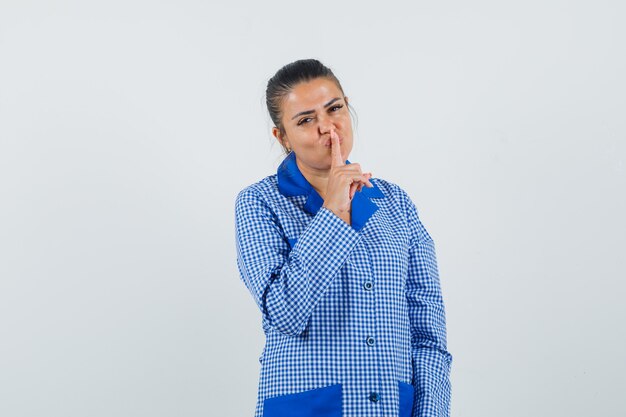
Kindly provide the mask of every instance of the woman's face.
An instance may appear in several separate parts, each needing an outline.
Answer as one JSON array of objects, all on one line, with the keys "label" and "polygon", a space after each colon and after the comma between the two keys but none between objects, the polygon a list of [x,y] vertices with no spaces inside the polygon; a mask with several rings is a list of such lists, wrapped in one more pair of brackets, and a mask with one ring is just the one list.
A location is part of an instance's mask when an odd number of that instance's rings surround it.
[{"label": "woman's face", "polygon": [[[282,102],[282,121],[285,131],[284,144],[292,148],[300,162],[312,169],[325,170],[330,169],[331,164],[330,129],[334,129],[339,138],[342,157],[345,161],[352,150],[353,141],[351,119],[347,106],[348,102],[334,82],[326,78],[317,78],[310,81],[297,84]],[[278,130],[275,126],[272,133],[280,141],[281,137]]]}]

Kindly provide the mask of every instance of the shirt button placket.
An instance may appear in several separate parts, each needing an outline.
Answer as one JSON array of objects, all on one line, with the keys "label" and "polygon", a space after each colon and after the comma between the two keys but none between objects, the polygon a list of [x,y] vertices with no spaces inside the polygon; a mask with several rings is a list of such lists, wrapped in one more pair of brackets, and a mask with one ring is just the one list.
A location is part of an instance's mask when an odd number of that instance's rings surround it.
[{"label": "shirt button placket", "polygon": [[[372,306],[371,308],[371,312],[374,313],[374,320],[375,318],[375,300],[373,291],[373,282],[369,279],[362,283],[365,291],[370,293],[368,297],[370,298]],[[372,349],[370,352],[376,357],[377,353],[373,348],[376,342],[374,337],[370,335],[366,337],[365,342],[368,347]],[[380,396],[378,392],[373,391],[368,394],[368,398],[371,403],[375,404],[379,402]]]}]

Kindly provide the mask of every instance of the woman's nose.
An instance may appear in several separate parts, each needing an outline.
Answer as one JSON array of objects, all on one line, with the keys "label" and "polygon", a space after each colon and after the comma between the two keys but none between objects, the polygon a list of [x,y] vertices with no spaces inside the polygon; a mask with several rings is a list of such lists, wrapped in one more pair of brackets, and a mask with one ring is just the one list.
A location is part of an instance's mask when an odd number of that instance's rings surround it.
[{"label": "woman's nose", "polygon": [[325,134],[330,133],[331,128],[336,128],[333,123],[329,118],[320,118],[319,123],[320,134]]}]

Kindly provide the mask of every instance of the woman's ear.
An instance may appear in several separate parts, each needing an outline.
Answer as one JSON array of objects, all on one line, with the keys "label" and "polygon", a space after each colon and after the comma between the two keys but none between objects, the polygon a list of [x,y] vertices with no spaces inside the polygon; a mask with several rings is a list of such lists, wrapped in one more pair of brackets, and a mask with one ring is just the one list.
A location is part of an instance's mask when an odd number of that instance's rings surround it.
[{"label": "woman's ear", "polygon": [[284,138],[280,131],[280,129],[276,127],[273,127],[272,129],[272,133],[273,135],[278,141],[281,145],[281,146],[285,147],[286,146]]},{"label": "woman's ear", "polygon": [[272,134],[275,138],[279,139],[280,133],[278,128],[274,126],[272,129]]},{"label": "woman's ear", "polygon": [[282,144],[283,142],[282,134],[280,133],[280,129],[274,126],[272,129],[272,133],[275,138]]}]

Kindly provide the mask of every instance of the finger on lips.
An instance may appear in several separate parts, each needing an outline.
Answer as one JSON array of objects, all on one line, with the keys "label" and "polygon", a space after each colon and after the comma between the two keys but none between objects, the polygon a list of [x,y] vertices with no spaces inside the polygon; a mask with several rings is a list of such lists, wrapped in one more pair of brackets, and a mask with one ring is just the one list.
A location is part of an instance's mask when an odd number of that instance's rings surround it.
[{"label": "finger on lips", "polygon": [[[331,158],[333,166],[342,166],[346,165],[342,155],[340,147],[339,138],[334,128],[330,128],[331,148]],[[360,172],[360,164],[351,164],[354,168],[358,167],[360,176],[360,178],[355,179],[350,189],[350,196],[353,197],[353,190],[361,191],[362,187],[365,186],[372,188],[374,187],[372,183],[368,180],[372,177],[372,173],[370,172],[362,174]]]},{"label": "finger on lips", "polygon": [[340,148],[339,139],[335,131],[331,128],[330,134],[331,140],[331,151],[332,161],[333,165],[338,166],[345,165],[345,162],[342,157]]}]

